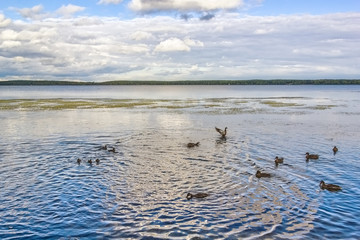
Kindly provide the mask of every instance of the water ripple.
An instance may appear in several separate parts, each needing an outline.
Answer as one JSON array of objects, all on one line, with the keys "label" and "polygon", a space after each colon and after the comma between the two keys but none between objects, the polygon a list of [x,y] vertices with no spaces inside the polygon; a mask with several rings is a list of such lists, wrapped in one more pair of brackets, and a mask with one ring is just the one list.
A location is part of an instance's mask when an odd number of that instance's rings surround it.
[{"label": "water ripple", "polygon": [[[80,131],[69,119],[63,134],[58,133],[54,123],[50,134],[40,139],[24,134],[22,138],[8,136],[7,141],[0,140],[0,238],[7,239],[76,238],[105,239],[189,239],[197,237],[203,239],[295,239],[332,238],[338,236],[346,238],[357,238],[359,224],[356,217],[360,210],[358,180],[352,173],[359,172],[359,149],[354,140],[358,134],[338,134],[348,129],[347,124],[329,122],[327,126],[309,124],[306,116],[294,119],[290,116],[278,115],[236,115],[232,116],[155,113],[147,113],[128,110],[127,114],[134,118],[134,122],[117,126],[95,128],[85,125],[90,131]],[[343,190],[337,193],[320,190],[319,185],[320,180],[341,185]],[[226,140],[220,138],[213,128],[219,122],[225,122],[230,131]],[[207,198],[186,200],[187,192],[204,192],[209,194]],[[321,155],[319,160],[304,161],[307,150]],[[255,178],[255,172],[260,169],[271,174],[271,178]],[[273,159],[277,155],[285,157],[284,163],[276,166]],[[186,143],[200,141],[200,146],[187,149]],[[115,122],[122,113],[113,112],[109,121]],[[331,148],[336,143],[340,149],[339,154],[333,155]],[[86,111],[87,115],[97,118],[98,112]],[[113,152],[100,148],[106,145],[117,150]],[[81,164],[76,163],[78,158],[82,159]],[[312,134],[304,136],[304,131]],[[99,165],[93,161],[98,158]],[[92,158],[93,164],[87,163]]]}]

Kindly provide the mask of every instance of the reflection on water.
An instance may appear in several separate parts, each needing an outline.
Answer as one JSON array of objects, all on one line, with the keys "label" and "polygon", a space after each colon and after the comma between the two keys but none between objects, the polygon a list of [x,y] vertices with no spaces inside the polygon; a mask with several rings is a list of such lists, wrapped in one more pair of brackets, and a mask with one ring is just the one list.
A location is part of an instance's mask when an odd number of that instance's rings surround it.
[{"label": "reflection on water", "polygon": [[302,85],[295,85],[263,86],[259,85],[239,86],[234,85],[228,86],[224,85],[216,86],[207,86],[205,85],[197,86],[121,86],[113,86],[1,86],[0,91],[0,99],[52,99],[56,98],[79,99],[93,99],[91,98],[105,99],[182,99],[225,98],[246,98],[289,97],[315,97],[321,99],[330,98],[335,100],[342,99],[355,99],[359,100],[357,96],[360,91],[360,85]]},{"label": "reflection on water", "polygon": [[[234,98],[194,99],[194,106],[173,109],[141,107],[125,108],[66,109],[54,111],[42,110],[1,110],[0,115],[2,136],[0,142],[0,239],[78,238],[153,239],[189,239],[196,237],[203,239],[305,239],[328,238],[356,239],[359,235],[359,180],[356,174],[359,170],[359,123],[356,112],[351,109],[353,99],[327,99],[322,105],[337,105],[323,109],[309,108],[315,101],[324,101],[316,97],[289,99],[267,96],[266,101],[289,102],[296,104],[261,103],[264,99],[255,99],[254,95],[250,100]],[[245,104],[246,108],[261,107],[268,111],[224,113],[223,109],[231,108],[238,104]],[[336,193],[320,190],[319,185],[320,180],[341,185],[344,190]],[[187,192],[204,192],[209,194],[207,198],[186,200]],[[214,126],[223,128],[227,125],[229,131],[226,140],[221,140]],[[306,162],[304,153],[308,151],[319,154],[321,159]],[[272,174],[271,178],[256,178],[255,173],[259,169]],[[284,163],[276,166],[273,159],[277,155],[285,158]],[[199,142],[201,146],[194,148],[186,148],[187,142]],[[115,148],[116,153],[100,148],[105,145]],[[100,163],[89,164],[86,160],[100,158]],[[331,148],[338,145],[339,152],[334,156]],[[209,107],[203,106],[219,102],[221,106]],[[169,103],[155,100],[154,104],[164,105]],[[174,101],[182,106],[186,100]],[[76,164],[77,157],[82,159],[81,165]]]}]

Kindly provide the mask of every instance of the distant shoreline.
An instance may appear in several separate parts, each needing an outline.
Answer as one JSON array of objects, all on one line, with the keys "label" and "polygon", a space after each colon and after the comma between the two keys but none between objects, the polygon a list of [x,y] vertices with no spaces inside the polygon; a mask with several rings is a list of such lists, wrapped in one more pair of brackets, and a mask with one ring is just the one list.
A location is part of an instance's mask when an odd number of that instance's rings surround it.
[{"label": "distant shoreline", "polygon": [[134,81],[124,80],[116,81],[94,82],[86,82],[64,81],[36,80],[20,80],[0,81],[0,85],[7,86],[39,86],[68,85],[96,85],[94,86],[103,85],[360,85],[360,79],[328,79],[306,80],[287,80],[283,79],[265,80],[258,80],[194,80],[172,81]]}]

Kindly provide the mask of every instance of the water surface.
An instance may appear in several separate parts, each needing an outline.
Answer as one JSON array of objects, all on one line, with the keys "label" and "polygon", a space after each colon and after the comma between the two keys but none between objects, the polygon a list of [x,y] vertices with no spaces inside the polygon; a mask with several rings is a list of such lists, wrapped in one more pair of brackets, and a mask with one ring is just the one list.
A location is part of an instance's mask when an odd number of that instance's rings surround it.
[{"label": "water surface", "polygon": [[[58,86],[54,87],[0,87],[0,121],[1,125],[0,158],[0,239],[53,239],[66,238],[93,239],[190,239],[197,236],[203,239],[335,239],[356,239],[360,237],[359,153],[360,127],[358,106],[360,99],[359,86],[159,86],[75,87]],[[343,190],[338,193],[319,189],[320,180],[342,186]],[[187,192],[207,192],[210,196],[204,199],[185,199]],[[215,126],[223,128],[227,125],[229,132],[225,141],[215,130]],[[321,155],[319,160],[305,161],[305,151]],[[257,170],[268,172],[273,176],[268,179],[254,177]],[[274,165],[274,159],[277,155],[285,158],[284,164]],[[201,146],[190,149],[186,147],[187,142],[199,142]],[[116,149],[115,153],[100,149],[106,144]],[[100,164],[88,164],[86,160],[100,158]],[[331,149],[335,145],[340,149],[335,156]],[[80,165],[75,161],[79,158],[83,159]]]}]

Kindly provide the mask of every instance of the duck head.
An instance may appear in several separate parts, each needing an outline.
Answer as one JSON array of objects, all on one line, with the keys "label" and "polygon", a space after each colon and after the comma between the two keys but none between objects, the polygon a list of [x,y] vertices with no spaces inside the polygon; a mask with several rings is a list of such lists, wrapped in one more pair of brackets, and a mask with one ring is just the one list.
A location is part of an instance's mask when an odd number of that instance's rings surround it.
[{"label": "duck head", "polygon": [[191,193],[187,193],[187,197],[186,195],[187,200],[189,200],[193,198],[193,195]]}]

